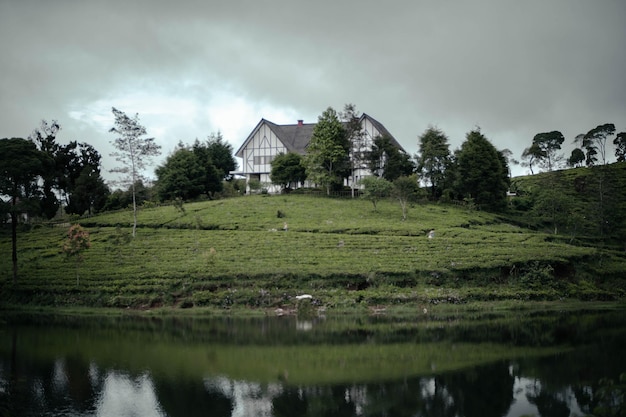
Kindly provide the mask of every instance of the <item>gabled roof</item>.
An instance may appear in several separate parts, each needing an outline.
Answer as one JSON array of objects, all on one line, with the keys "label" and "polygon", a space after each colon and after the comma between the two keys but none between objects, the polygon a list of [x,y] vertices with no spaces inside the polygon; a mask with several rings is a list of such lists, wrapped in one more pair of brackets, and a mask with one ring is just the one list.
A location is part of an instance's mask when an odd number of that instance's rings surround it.
[{"label": "gabled roof", "polygon": [[406,153],[404,149],[391,133],[388,131],[384,125],[372,117],[364,113],[363,113],[360,119],[362,124],[363,119],[368,119],[372,124],[379,132],[381,136],[386,136],[390,138],[392,144],[397,147],[401,150]]},{"label": "gabled roof", "polygon": [[309,143],[316,125],[316,123],[280,125],[276,125],[272,123],[274,132],[276,135],[283,143],[289,152],[304,154],[307,146]]},{"label": "gabled roof", "polygon": [[[262,118],[234,155],[238,157],[243,157],[243,150],[252,139],[263,124],[267,125],[281,142],[282,142],[289,152],[304,154],[312,136],[316,123],[310,123],[279,125]],[[381,135],[388,136],[393,144],[406,153],[404,149],[383,124],[367,114],[363,113],[360,118],[361,124],[365,118],[376,128]]]},{"label": "gabled roof", "polygon": [[247,138],[235,154],[238,157],[243,157],[243,150],[255,135],[262,125],[267,125],[281,142],[282,142],[289,152],[304,154],[311,137],[316,124],[314,123],[309,123],[282,125],[278,125],[265,119],[261,119],[260,121]]}]

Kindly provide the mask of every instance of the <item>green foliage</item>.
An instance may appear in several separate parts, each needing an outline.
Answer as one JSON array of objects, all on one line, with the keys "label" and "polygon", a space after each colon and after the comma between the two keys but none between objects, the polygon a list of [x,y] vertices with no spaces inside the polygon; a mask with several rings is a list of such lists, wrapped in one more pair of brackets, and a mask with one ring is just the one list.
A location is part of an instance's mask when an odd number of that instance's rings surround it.
[{"label": "green foliage", "polygon": [[372,202],[375,211],[377,208],[377,202],[386,197],[391,193],[392,187],[392,183],[385,179],[380,177],[372,176],[374,177],[366,177],[361,180],[360,184],[364,187],[362,191],[362,198],[366,199]]},{"label": "green foliage", "polygon": [[273,183],[279,185],[284,188],[296,188],[306,180],[306,169],[303,164],[303,157],[299,154],[290,152],[285,154],[283,153],[278,154],[271,162],[271,170],[270,177]]},{"label": "green foliage", "polygon": [[56,141],[56,136],[62,127],[54,120],[50,123],[42,119],[40,128],[34,130],[28,139],[35,143],[42,155],[42,161],[43,169],[40,174],[41,178],[41,190],[42,194],[39,205],[42,214],[48,219],[52,219],[56,214],[60,205],[55,192],[53,191],[62,180],[63,172],[63,166],[57,162],[57,158],[61,150],[61,148]]},{"label": "green foliage", "polygon": [[237,165],[233,155],[233,151],[232,146],[224,141],[220,131],[216,134],[211,134],[206,142],[201,143],[197,139],[191,148],[199,164],[203,167],[204,171],[202,176],[203,192],[212,197],[223,190],[223,180],[232,180],[230,172],[236,169]]},{"label": "green foliage", "polygon": [[[517,225],[500,216],[480,211],[469,212],[462,207],[441,205],[416,205],[405,222],[399,220],[397,202],[387,199],[379,200],[376,213],[368,202],[361,199],[332,199],[291,194],[286,196],[249,196],[233,199],[186,203],[184,214],[169,206],[145,208],[138,213],[138,226],[142,230],[134,240],[130,238],[131,213],[127,211],[109,212],[81,220],[81,225],[90,229],[91,247],[81,266],[80,288],[68,275],[60,247],[66,238],[65,230],[57,227],[44,227],[22,233],[20,240],[21,279],[19,285],[11,286],[0,279],[0,302],[57,305],[91,305],[145,308],[191,302],[195,305],[219,308],[258,308],[295,307],[289,298],[303,293],[311,294],[324,305],[354,308],[378,304],[414,306],[423,303],[465,303],[473,301],[498,300],[555,299],[569,294],[559,286],[531,287],[513,278],[512,267],[516,266],[517,276],[532,275],[546,265],[553,265],[555,276],[571,284],[572,295],[598,299],[619,298],[626,259],[622,252],[573,245],[561,239]],[[9,239],[1,239],[0,256],[6,259],[10,250]],[[276,217],[279,211],[288,214],[289,233],[280,232],[285,219]],[[0,277],[10,276],[10,265],[0,262]],[[576,280],[589,280],[589,287],[575,287]],[[426,235],[431,228],[438,230],[434,239],[428,239]],[[534,261],[540,266],[532,273]],[[363,302],[354,303],[360,295]]]},{"label": "green foliage", "polygon": [[133,117],[129,117],[123,112],[115,108],[111,108],[115,118],[114,127],[109,130],[118,136],[112,143],[117,151],[110,154],[121,164],[110,172],[121,174],[123,183],[129,185],[132,191],[133,223],[133,237],[135,236],[137,224],[137,210],[136,191],[135,186],[142,178],[141,172],[146,169],[146,164],[150,162],[152,158],[160,154],[161,146],[156,143],[154,138],[143,138],[147,133],[145,127],[140,124],[138,114]]},{"label": "green foliage", "polygon": [[307,177],[315,183],[327,189],[327,194],[330,194],[330,190],[341,186],[343,178],[349,175],[350,165],[349,157],[350,143],[345,130],[335,110],[329,107],[319,117],[307,149],[307,153],[304,159],[304,164],[306,168]]},{"label": "green foliage", "polygon": [[393,181],[400,176],[410,176],[415,171],[415,166],[409,156],[392,143],[391,138],[387,136],[379,136],[374,139],[371,150],[366,155],[367,165],[371,172],[389,181]]},{"label": "green foliage", "polygon": [[532,154],[529,156],[533,157],[549,171],[552,171],[562,158],[557,152],[561,147],[565,139],[561,132],[557,131],[550,131],[552,132],[539,133],[533,138],[533,142],[531,147],[524,151],[525,154]]},{"label": "green foliage", "polygon": [[585,154],[580,148],[577,148],[573,149],[570,156],[568,160],[568,166],[573,167],[581,167],[585,161]]},{"label": "green foliage", "polygon": [[[617,163],[604,166],[572,169],[517,178],[513,182],[513,188],[518,191],[518,197],[514,197],[512,207],[517,209],[521,203],[527,212],[520,220],[528,224],[535,224],[539,227],[549,226],[553,233],[558,232],[569,235],[571,239],[584,237],[593,242],[601,240],[607,243],[621,243],[626,235],[626,225],[623,214],[626,208],[626,163]],[[519,199],[523,202],[518,204]]]},{"label": "green foliage", "polygon": [[[33,213],[31,202],[36,201],[38,189],[37,178],[43,173],[45,155],[37,149],[33,142],[18,138],[5,139],[0,139],[0,195],[10,196],[11,201],[9,210],[11,219],[12,237],[12,251],[11,256],[13,268],[13,281],[17,282],[17,229],[18,219],[25,213]],[[4,259],[8,259],[8,255],[4,255]]]},{"label": "green foliage", "polygon": [[593,411],[595,416],[602,417],[621,417],[626,416],[626,373],[621,373],[617,381],[609,378],[605,378],[599,381],[600,388],[598,390],[598,404]]},{"label": "green foliage", "polygon": [[587,149],[588,155],[588,165],[595,165],[596,159],[592,157],[599,154],[602,160],[602,164],[607,164],[606,153],[606,144],[609,136],[615,135],[615,125],[611,123],[600,125],[586,133],[583,137],[581,143],[584,148]]},{"label": "green foliage", "polygon": [[460,195],[473,198],[479,207],[488,211],[503,211],[507,206],[506,193],[509,185],[508,170],[505,159],[479,130],[475,130],[468,133],[466,139],[457,155],[457,166],[458,174],[456,187]]},{"label": "green foliage", "polygon": [[431,198],[435,199],[441,196],[446,182],[446,172],[450,165],[451,158],[447,136],[440,130],[434,127],[429,127],[419,138],[419,153],[417,158],[418,164],[417,169],[423,179],[430,184],[431,194]]},{"label": "green foliage", "polygon": [[616,135],[616,137],[613,141],[613,144],[616,146],[615,155],[617,159],[617,162],[626,162],[626,132],[621,132]]},{"label": "green foliage", "polygon": [[83,261],[83,252],[91,247],[90,237],[88,232],[79,225],[81,224],[75,224],[69,228],[67,240],[64,244],[62,249],[68,259],[74,259],[76,270],[76,284],[79,285],[79,274],[78,272],[79,266]]},{"label": "green foliage", "polygon": [[533,261],[523,269],[520,279],[521,283],[531,289],[537,289],[549,287],[554,281],[554,268],[548,264],[545,265],[538,261]]},{"label": "green foliage", "polygon": [[407,209],[410,202],[416,199],[418,190],[417,179],[415,175],[409,177],[405,176],[400,177],[393,181],[392,188],[392,195],[399,201],[402,211],[402,219],[404,222],[407,218]]},{"label": "green foliage", "polygon": [[[225,141],[220,131],[215,134],[211,134],[204,145],[206,149],[206,154],[216,169],[220,180],[228,180],[232,178],[230,172],[235,170],[237,167],[237,163],[233,155],[233,148],[231,144]],[[201,143],[198,147],[198,142],[194,143],[194,152],[203,147]]]},{"label": "green foliage", "polygon": [[194,199],[201,195],[205,191],[204,182],[205,169],[201,164],[194,152],[184,147],[180,147],[168,156],[164,164],[158,167],[155,172],[157,176],[157,188],[160,199],[165,201],[179,199],[185,200]]}]

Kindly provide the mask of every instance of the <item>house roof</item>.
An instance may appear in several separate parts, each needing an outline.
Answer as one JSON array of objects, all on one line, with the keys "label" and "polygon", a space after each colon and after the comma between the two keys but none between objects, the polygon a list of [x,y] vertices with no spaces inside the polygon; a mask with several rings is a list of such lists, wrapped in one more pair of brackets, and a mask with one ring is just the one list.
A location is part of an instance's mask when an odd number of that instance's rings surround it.
[{"label": "house roof", "polygon": [[361,121],[367,118],[374,126],[379,132],[382,136],[386,136],[390,138],[392,144],[397,147],[402,151],[406,152],[402,146],[395,138],[387,129],[384,125],[372,117],[364,113],[363,113],[361,117]]},{"label": "house roof", "polygon": [[[243,150],[264,123],[271,129],[278,139],[282,142],[289,152],[304,154],[312,136],[316,123],[299,123],[295,124],[279,125],[265,119],[261,119],[260,121],[252,131],[235,154],[238,157],[243,157]],[[372,117],[366,114],[362,114],[360,120],[368,119],[381,135],[388,136],[393,144],[404,151],[404,149],[388,130],[384,126],[384,125]]]}]

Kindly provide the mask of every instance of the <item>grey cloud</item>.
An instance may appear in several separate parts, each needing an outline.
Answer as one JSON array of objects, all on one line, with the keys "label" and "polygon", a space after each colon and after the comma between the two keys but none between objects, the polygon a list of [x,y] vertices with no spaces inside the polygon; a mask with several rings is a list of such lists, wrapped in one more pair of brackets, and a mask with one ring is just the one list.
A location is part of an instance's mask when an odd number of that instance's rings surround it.
[{"label": "grey cloud", "polygon": [[[0,0],[0,54],[4,61],[0,87],[0,137],[25,135],[43,118],[67,118],[68,111],[109,100],[108,110],[124,97],[154,93],[161,97],[188,98],[201,107],[186,120],[176,120],[177,136],[162,139],[169,142],[205,136],[210,128],[200,120],[211,99],[226,91],[255,105],[262,103],[312,121],[329,105],[339,109],[348,101],[382,121],[411,153],[417,151],[417,137],[430,125],[436,125],[448,134],[454,147],[460,145],[465,133],[478,124],[498,148],[509,148],[518,155],[540,131],[561,130],[568,139],[605,122],[614,122],[619,130],[626,130],[626,87],[622,73],[626,66],[625,2],[590,2],[581,0],[440,2],[422,1],[316,1],[281,0],[264,2],[250,0],[214,1],[83,1],[59,0],[52,2]],[[74,128],[70,117],[66,131],[90,135],[85,125]],[[102,143],[107,142],[105,132],[90,133]],[[241,124],[254,125],[264,114]],[[228,138],[237,146],[244,138]]]}]

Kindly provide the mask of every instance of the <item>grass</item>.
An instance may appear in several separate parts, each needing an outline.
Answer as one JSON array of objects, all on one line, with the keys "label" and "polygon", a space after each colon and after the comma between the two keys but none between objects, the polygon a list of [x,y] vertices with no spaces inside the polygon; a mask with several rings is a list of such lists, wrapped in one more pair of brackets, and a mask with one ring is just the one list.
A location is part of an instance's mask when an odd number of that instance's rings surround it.
[{"label": "grass", "polygon": [[[63,255],[61,249],[68,227],[36,227],[18,234],[19,279],[17,285],[11,284],[11,264],[7,261],[0,264],[0,301],[10,304],[56,305],[149,308],[172,306],[230,309],[238,307],[263,309],[298,308],[293,297],[300,293],[311,293],[316,307],[359,310],[381,305],[406,305],[415,306],[509,300],[552,300],[571,297],[585,300],[620,299],[626,287],[622,275],[626,268],[624,252],[570,244],[551,235],[518,226],[499,216],[446,205],[415,205],[410,208],[407,221],[401,221],[400,206],[393,201],[380,201],[375,212],[369,202],[358,199],[332,199],[299,195],[284,196],[255,196],[185,204],[183,213],[170,206],[141,209],[139,213],[137,238],[130,238],[132,214],[129,210],[109,213],[79,220],[90,234],[92,244],[78,270]],[[10,234],[4,231],[0,243],[0,259],[10,259]],[[436,230],[435,239],[427,239],[426,234],[431,228]],[[284,221],[289,224],[289,232],[282,231]]]}]

